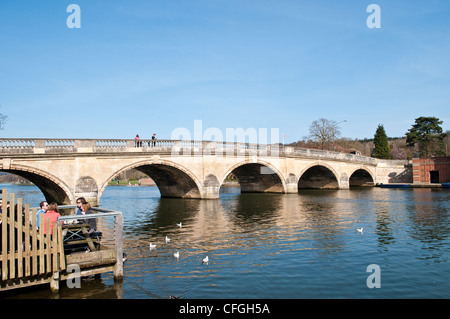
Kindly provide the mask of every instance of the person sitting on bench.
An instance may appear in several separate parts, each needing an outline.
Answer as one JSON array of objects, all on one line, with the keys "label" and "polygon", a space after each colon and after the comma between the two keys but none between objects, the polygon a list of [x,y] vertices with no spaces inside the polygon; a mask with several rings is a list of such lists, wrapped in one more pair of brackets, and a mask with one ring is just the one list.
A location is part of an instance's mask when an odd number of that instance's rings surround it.
[{"label": "person sitting on bench", "polygon": [[[86,221],[89,225],[89,229],[88,231],[91,238],[95,238],[100,239],[102,232],[101,232],[97,230],[97,222],[96,218],[91,218]],[[91,210],[91,205],[87,202],[82,204],[81,205],[81,214],[83,215],[87,215],[94,214]]]}]

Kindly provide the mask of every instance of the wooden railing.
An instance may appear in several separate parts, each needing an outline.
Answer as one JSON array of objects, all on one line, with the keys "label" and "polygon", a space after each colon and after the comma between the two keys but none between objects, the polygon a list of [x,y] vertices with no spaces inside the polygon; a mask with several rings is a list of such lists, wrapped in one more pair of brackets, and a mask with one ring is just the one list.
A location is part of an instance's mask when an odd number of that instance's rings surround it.
[{"label": "wooden railing", "polygon": [[167,153],[173,155],[215,155],[236,156],[249,155],[285,157],[293,157],[327,159],[343,161],[352,161],[376,165],[377,159],[370,157],[352,154],[322,150],[301,148],[294,147],[277,144],[264,144],[212,141],[178,140],[161,140],[141,139],[137,141],[133,139],[23,139],[5,138],[0,140],[0,158],[11,155],[34,154],[99,153],[127,153],[132,152]]},{"label": "wooden railing", "polygon": [[[110,271],[114,271],[114,279],[121,279],[123,275],[123,218],[121,212],[95,207],[91,209],[97,213],[88,215],[71,215],[61,216],[51,226],[49,217],[44,220],[45,214],[39,214],[39,230],[37,226],[37,208],[30,208],[28,203],[23,205],[21,197],[16,200],[14,193],[8,194],[7,190],[3,188],[0,216],[0,291],[31,286],[33,285],[49,283],[52,290],[59,290],[59,280],[65,280],[70,277],[71,273],[67,271],[67,266],[75,264],[80,267],[79,277]],[[103,234],[101,249],[92,251],[88,254],[65,254],[63,230],[63,225],[66,221],[83,220],[91,218],[99,219],[113,217],[114,219],[112,232],[105,228]],[[59,209],[72,211],[77,206],[73,205],[60,205]],[[45,235],[43,230],[45,224]]]},{"label": "wooden railing", "polygon": [[[6,189],[2,189],[2,200],[0,218],[0,234],[1,244],[0,267],[1,271],[0,284],[0,291],[4,290],[49,282],[51,283],[58,273],[66,268],[64,254],[62,230],[61,223],[57,222],[53,223],[52,228],[52,235],[49,219],[46,220],[46,236],[42,229],[38,231],[37,224],[37,209],[33,208],[30,215],[30,207],[28,203],[23,206],[21,198],[15,199],[15,193],[8,194]],[[44,225],[44,214],[40,214],[39,226]]]}]

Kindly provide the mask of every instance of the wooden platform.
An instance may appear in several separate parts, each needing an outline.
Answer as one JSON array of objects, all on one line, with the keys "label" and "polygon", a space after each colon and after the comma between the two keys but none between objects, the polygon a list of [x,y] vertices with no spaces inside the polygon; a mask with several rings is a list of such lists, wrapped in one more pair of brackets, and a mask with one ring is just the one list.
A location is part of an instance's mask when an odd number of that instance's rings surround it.
[{"label": "wooden platform", "polygon": [[[81,277],[93,275],[111,271],[114,271],[117,259],[117,254],[115,249],[110,247],[100,246],[101,249],[87,252],[79,251],[66,255],[66,265],[68,266],[72,264],[75,264],[79,266],[81,271],[80,275]],[[66,280],[73,273],[66,273],[61,274],[61,279]]]},{"label": "wooden platform", "polygon": [[[121,212],[98,208],[91,208],[98,213],[86,215],[74,215],[62,216],[52,225],[53,233],[51,233],[49,219],[46,223],[46,234],[37,228],[37,208],[30,209],[29,204],[22,206],[22,201],[19,197],[16,204],[15,194],[8,194],[6,189],[3,188],[0,221],[0,291],[49,283],[53,291],[59,290],[59,282],[75,275],[71,270],[75,264],[81,277],[112,271],[116,280],[122,279],[123,275],[123,220]],[[92,237],[88,230],[86,219],[114,217],[114,228],[112,232],[107,232],[114,238],[106,238],[113,244],[103,245],[100,237]],[[40,214],[39,225],[44,225],[45,214]],[[76,220],[76,224],[63,225],[66,220]],[[63,209],[76,208],[74,205],[59,206]],[[81,247],[81,251],[77,248]]]}]

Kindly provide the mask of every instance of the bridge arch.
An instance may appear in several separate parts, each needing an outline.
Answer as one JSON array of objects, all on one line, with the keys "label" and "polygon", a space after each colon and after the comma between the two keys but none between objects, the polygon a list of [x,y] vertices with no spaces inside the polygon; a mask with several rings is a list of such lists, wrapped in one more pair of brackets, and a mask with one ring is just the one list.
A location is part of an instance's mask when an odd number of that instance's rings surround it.
[{"label": "bridge arch", "polygon": [[161,194],[162,197],[201,198],[201,183],[195,175],[183,166],[173,162],[165,160],[160,160],[156,162],[152,160],[143,160],[124,167],[114,172],[107,180],[102,183],[98,193],[98,201],[110,181],[121,173],[131,169],[135,169],[151,177],[156,184]]},{"label": "bridge arch", "polygon": [[220,180],[220,186],[231,172],[238,178],[242,192],[262,192],[287,193],[286,181],[280,171],[270,163],[259,160],[252,162],[240,162],[235,164],[230,168],[228,170]]},{"label": "bridge arch", "polygon": [[351,174],[349,178],[349,187],[368,186],[373,186],[375,185],[375,181],[374,176],[370,171],[369,169],[362,167],[355,169]]},{"label": "bridge arch", "polygon": [[[0,171],[17,175],[27,179],[39,188],[44,195],[46,202],[55,202],[61,205],[65,205],[72,204],[75,200],[73,193],[67,185],[59,179],[50,173],[33,167],[29,167],[24,165],[12,165],[8,169],[0,168]],[[30,203],[30,205],[37,205],[37,203]]]},{"label": "bridge arch", "polygon": [[310,165],[303,170],[299,175],[298,185],[298,189],[340,189],[339,175],[334,168],[327,164],[317,162]]}]

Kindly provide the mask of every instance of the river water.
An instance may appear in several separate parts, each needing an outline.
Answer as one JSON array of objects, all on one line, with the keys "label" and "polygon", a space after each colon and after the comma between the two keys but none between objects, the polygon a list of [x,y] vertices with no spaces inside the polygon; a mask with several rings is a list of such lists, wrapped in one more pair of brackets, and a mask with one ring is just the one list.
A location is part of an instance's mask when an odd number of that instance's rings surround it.
[{"label": "river water", "polygon": [[[97,298],[158,299],[172,296],[197,299],[241,299],[354,298],[450,298],[450,283],[448,277],[450,250],[450,189],[394,189],[366,188],[346,190],[303,190],[298,194],[240,194],[239,188],[221,188],[220,200],[161,199],[157,187],[109,186],[103,194],[100,203],[100,207],[122,211],[124,218],[124,248],[129,258],[124,265],[124,281],[115,285],[112,274],[107,273],[98,278],[83,278],[80,289],[62,286],[57,298]],[[44,196],[36,186],[2,185],[35,207]],[[54,298],[46,285],[39,288],[0,295],[1,298]],[[176,250],[181,256],[177,259],[172,255]],[[201,263],[205,256],[209,257],[209,263]],[[150,250],[149,242],[158,246]],[[170,238],[170,243],[165,243],[165,235]],[[176,225],[182,221],[182,228]],[[363,232],[356,231],[362,226]]]}]

